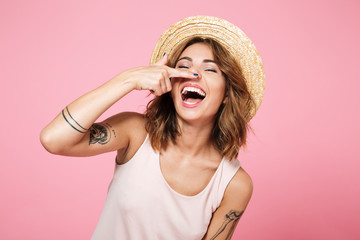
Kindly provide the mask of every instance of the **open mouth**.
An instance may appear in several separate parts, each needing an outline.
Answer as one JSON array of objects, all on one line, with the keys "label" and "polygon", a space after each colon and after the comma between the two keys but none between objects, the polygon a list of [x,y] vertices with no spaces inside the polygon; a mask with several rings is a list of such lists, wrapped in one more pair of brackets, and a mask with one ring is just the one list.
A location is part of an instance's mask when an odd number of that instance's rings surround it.
[{"label": "open mouth", "polygon": [[200,102],[206,97],[206,93],[202,90],[198,88],[194,87],[191,87],[187,86],[189,87],[184,87],[181,92],[182,99],[184,103],[189,104],[195,104]]}]

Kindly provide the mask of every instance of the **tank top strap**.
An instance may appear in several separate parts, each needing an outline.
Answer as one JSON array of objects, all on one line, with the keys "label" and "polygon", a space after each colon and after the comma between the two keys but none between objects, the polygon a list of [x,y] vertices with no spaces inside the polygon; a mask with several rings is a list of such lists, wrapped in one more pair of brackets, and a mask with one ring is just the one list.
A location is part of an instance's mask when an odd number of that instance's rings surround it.
[{"label": "tank top strap", "polygon": [[[155,164],[153,164],[156,160],[156,154],[152,148],[150,142],[149,135],[147,134],[143,142],[130,160],[123,164],[117,164],[115,160],[114,178],[115,177],[116,178],[118,174],[126,169],[132,168],[131,169],[133,170],[130,171],[134,171],[137,169],[136,167],[144,168],[144,166],[150,166]],[[127,170],[125,171],[129,171],[131,170]]]},{"label": "tank top strap", "polygon": [[215,177],[212,189],[214,192],[212,199],[213,203],[213,207],[214,209],[218,208],[223,198],[226,189],[231,180],[241,166],[241,165],[240,161],[236,159],[230,160],[229,160],[225,158],[223,160],[223,164],[220,164]]}]

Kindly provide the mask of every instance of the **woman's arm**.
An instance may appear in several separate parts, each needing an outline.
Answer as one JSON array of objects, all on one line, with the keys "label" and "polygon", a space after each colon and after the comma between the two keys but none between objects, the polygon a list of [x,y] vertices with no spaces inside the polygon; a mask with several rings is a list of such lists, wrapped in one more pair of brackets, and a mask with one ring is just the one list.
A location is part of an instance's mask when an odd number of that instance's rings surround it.
[{"label": "woman's arm", "polygon": [[202,240],[230,240],[235,229],[251,197],[253,187],[251,179],[249,175],[248,175],[241,167],[230,182],[226,190],[222,201],[218,209],[214,212],[206,234]]},{"label": "woman's arm", "polygon": [[124,114],[116,115],[101,123],[95,123],[96,119],[116,102],[133,90],[150,90],[153,94],[158,96],[164,93],[171,91],[171,86],[170,77],[176,77],[195,78],[193,74],[189,71],[179,70],[165,66],[167,59],[167,54],[159,62],[153,65],[131,69],[123,72],[119,74],[101,86],[77,99],[64,108],[53,121],[48,124],[41,132],[40,137],[41,142],[48,151],[55,154],[71,156],[88,156],[119,149],[124,149],[129,145],[131,130],[136,120],[141,121],[139,115],[135,114]]}]

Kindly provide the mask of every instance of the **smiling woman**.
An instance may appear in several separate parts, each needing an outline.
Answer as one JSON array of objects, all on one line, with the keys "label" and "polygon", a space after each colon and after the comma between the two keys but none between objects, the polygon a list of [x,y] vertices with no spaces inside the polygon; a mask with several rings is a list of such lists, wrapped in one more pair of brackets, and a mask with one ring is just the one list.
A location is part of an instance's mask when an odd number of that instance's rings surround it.
[{"label": "smiling woman", "polygon": [[[133,68],[119,74],[96,89],[82,96],[68,105],[41,133],[41,142],[50,153],[71,156],[89,156],[117,150],[115,172],[108,190],[108,194],[103,211],[92,237],[93,240],[114,239],[208,239],[217,240],[230,238],[251,197],[252,191],[251,179],[236,158],[240,149],[246,142],[247,126],[260,104],[264,87],[264,76],[261,60],[250,40],[235,26],[219,18],[199,16],[184,19],[170,27],[162,36],[155,47],[149,66]],[[95,123],[96,119],[112,105],[134,89],[151,91],[156,97],[148,104],[145,114],[127,112],[118,114],[100,123]]]},{"label": "smiling woman", "polygon": [[[204,76],[206,87],[217,82],[213,80],[214,76],[223,78],[226,85],[226,95],[223,95],[219,105],[215,103],[215,108],[217,113],[213,127],[212,136],[213,141],[220,152],[225,156],[230,159],[236,158],[241,146],[246,143],[247,129],[247,123],[250,118],[251,110],[256,106],[248,90],[243,74],[239,65],[229,52],[216,41],[208,38],[193,37],[179,45],[174,49],[173,53],[169,59],[167,66],[179,69],[189,69],[196,72],[201,76],[193,81],[187,81],[181,91],[181,95],[184,105],[189,108],[197,107],[206,97],[206,93],[198,84],[202,75]],[[166,103],[172,102],[175,96],[173,91],[171,96],[169,93],[164,94],[150,102],[147,111],[147,131],[149,132],[152,144],[155,149],[160,149],[160,146],[166,147],[168,141],[170,140],[174,142],[179,133],[179,127],[173,128],[169,126],[177,126],[177,117],[175,113],[177,104],[175,102],[174,107],[167,107],[165,112],[162,106],[166,106]],[[194,47],[198,46],[196,53],[202,50],[209,54],[208,58],[200,59],[201,63],[196,66],[192,58],[185,56],[189,52],[194,52]],[[157,125],[164,121],[161,119],[167,119],[166,124],[170,127],[161,128]],[[216,85],[213,93],[222,93],[222,90]],[[209,112],[209,108],[206,108],[206,113],[201,114],[205,114]],[[192,98],[194,100],[187,100]]]}]

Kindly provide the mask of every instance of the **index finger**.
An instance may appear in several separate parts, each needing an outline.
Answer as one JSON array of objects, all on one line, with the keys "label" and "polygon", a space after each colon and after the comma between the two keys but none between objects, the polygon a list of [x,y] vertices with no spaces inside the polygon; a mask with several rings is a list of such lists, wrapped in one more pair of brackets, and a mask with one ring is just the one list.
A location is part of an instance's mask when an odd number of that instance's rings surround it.
[{"label": "index finger", "polygon": [[175,77],[192,78],[197,78],[198,76],[198,74],[196,73],[194,73],[188,70],[181,70],[173,68],[168,67],[169,76],[170,78]]}]

